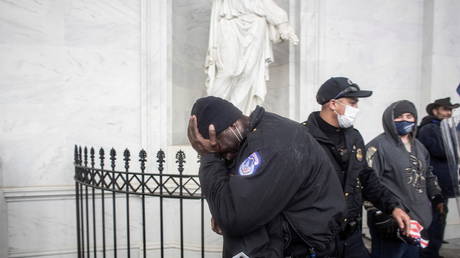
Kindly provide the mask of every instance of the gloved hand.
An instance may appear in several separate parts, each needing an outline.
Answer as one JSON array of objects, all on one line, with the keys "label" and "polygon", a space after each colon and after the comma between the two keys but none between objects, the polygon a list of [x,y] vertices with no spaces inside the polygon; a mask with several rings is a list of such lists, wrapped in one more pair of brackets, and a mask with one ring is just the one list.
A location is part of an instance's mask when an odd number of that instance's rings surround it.
[{"label": "gloved hand", "polygon": [[396,238],[397,234],[397,230],[398,226],[395,220],[390,216],[385,214],[379,210],[377,210],[369,214],[374,217],[373,218],[373,225],[374,223],[376,229],[380,234],[383,238],[389,239]]}]

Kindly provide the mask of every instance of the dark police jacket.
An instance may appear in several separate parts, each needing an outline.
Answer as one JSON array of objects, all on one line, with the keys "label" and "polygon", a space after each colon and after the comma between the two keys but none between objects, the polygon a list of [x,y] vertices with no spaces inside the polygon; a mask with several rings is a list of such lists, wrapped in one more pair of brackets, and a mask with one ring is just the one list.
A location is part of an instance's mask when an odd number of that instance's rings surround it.
[{"label": "dark police jacket", "polygon": [[211,213],[224,233],[224,257],[231,257],[241,252],[250,257],[283,257],[283,252],[293,234],[301,238],[308,246],[319,252],[330,249],[329,245],[339,228],[345,205],[339,182],[324,152],[303,126],[286,118],[267,112],[260,106],[250,116],[250,132],[243,142],[233,167],[229,167],[217,154],[203,154],[199,173],[202,191],[206,198]]},{"label": "dark police jacket", "polygon": [[352,127],[344,129],[345,142],[347,150],[350,151],[348,165],[346,171],[342,171],[342,168],[332,152],[331,148],[335,147],[318,125],[319,112],[313,112],[303,124],[324,149],[329,159],[336,169],[337,175],[345,173],[342,181],[343,191],[345,198],[347,208],[345,222],[361,219],[362,213],[363,198],[371,202],[378,208],[390,215],[392,210],[400,204],[392,193],[381,184],[375,172],[367,166],[365,159],[365,148],[363,139],[359,131]]},{"label": "dark police jacket", "polygon": [[451,198],[455,197],[455,190],[454,186],[456,182],[454,182],[451,176],[448,164],[448,162],[443,143],[443,140],[440,125],[441,121],[431,116],[426,116],[422,121],[417,134],[418,139],[426,148],[429,151],[431,164],[433,168],[433,173],[437,176],[438,182],[442,190],[442,193],[445,198]]}]

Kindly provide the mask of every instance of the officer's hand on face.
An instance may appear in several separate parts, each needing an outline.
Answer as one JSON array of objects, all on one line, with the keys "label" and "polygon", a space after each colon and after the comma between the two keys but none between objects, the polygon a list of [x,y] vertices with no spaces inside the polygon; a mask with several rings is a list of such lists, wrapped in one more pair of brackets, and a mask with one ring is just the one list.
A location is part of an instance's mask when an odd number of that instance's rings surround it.
[{"label": "officer's hand on face", "polygon": [[211,219],[211,227],[214,232],[220,235],[222,235],[222,231],[221,229],[213,217]]},{"label": "officer's hand on face", "polygon": [[394,210],[393,208],[392,215],[394,219],[395,219],[398,224],[398,225],[402,232],[403,230],[403,234],[408,236],[410,232],[410,218],[406,212],[400,208],[395,208]]},{"label": "officer's hand on face", "polygon": [[200,133],[198,129],[196,116],[192,116],[189,121],[188,130],[188,137],[191,144],[194,149],[201,155],[215,152],[219,152],[219,147],[217,143],[216,136],[216,132],[213,124],[209,125],[209,139],[205,139]]}]

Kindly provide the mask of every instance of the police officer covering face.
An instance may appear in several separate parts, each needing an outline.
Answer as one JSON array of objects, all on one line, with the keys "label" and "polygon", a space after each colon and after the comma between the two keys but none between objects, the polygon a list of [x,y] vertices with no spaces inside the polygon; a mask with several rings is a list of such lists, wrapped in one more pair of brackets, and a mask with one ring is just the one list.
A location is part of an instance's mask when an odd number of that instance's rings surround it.
[{"label": "police officer covering face", "polygon": [[241,111],[226,100],[211,96],[197,100],[193,107],[188,129],[188,137],[193,147],[201,156],[201,163],[199,173],[202,189],[215,222],[220,226],[224,239],[223,257],[326,257],[325,253],[333,248],[335,234],[339,229],[345,205],[339,182],[331,165],[320,146],[300,124],[269,112],[260,107],[256,108],[249,117],[242,115]]},{"label": "police officer covering face", "polygon": [[311,113],[307,121],[303,123],[325,151],[329,160],[334,167],[346,200],[346,215],[343,221],[343,229],[336,237],[336,256],[349,258],[354,257],[369,257],[369,254],[362,241],[362,211],[363,199],[371,201],[377,207],[386,213],[392,215],[404,232],[408,233],[410,218],[400,207],[399,202],[389,190],[381,184],[375,172],[366,166],[364,141],[358,130],[352,127],[358,111],[358,98],[368,97],[372,95],[372,91],[361,90],[358,85],[347,78],[341,77],[333,77],[326,81],[320,88],[317,94],[317,101],[322,107],[321,111]]}]

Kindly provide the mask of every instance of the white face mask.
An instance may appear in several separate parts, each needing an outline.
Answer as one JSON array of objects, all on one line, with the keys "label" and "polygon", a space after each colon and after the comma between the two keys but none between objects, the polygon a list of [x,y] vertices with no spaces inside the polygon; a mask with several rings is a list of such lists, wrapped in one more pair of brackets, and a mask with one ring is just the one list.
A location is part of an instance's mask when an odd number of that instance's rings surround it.
[{"label": "white face mask", "polygon": [[343,115],[341,115],[335,111],[334,111],[337,115],[339,126],[339,127],[344,128],[348,128],[352,126],[353,126],[353,124],[359,111],[359,109],[351,106],[350,105],[346,105],[338,101],[336,102],[341,104],[345,106],[345,111]]}]

